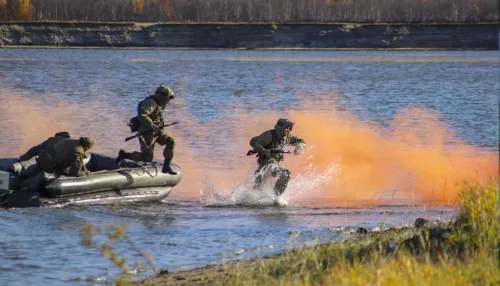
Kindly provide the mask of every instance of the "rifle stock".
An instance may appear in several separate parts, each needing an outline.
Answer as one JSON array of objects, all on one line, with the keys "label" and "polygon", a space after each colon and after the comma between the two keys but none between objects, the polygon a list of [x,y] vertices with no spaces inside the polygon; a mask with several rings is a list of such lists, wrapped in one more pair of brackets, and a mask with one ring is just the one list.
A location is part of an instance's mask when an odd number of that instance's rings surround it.
[{"label": "rifle stock", "polygon": [[[126,139],[125,137],[125,142],[126,142],[132,139],[137,137],[148,133],[153,132],[152,128],[151,130],[144,131],[128,137]],[[174,125],[180,123],[178,122],[173,122],[173,123],[161,125],[162,126],[158,126],[160,130],[161,129],[162,129],[169,126]]]}]

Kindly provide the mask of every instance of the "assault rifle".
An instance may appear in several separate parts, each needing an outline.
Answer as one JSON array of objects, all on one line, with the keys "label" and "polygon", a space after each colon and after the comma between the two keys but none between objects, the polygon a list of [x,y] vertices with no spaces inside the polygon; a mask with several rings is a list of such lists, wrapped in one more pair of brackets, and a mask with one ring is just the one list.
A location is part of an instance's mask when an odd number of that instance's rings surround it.
[{"label": "assault rifle", "polygon": [[[280,150],[273,149],[269,150],[271,154],[292,154],[292,152],[290,151],[286,151]],[[254,150],[249,150],[246,155],[248,156],[256,154],[260,153]]]},{"label": "assault rifle", "polygon": [[[142,131],[144,132],[139,132],[132,136],[125,138],[125,142],[126,142],[132,139],[137,137],[148,133],[153,132],[153,131],[151,128],[150,130]],[[173,123],[161,125],[162,126],[158,126],[160,130],[161,129],[162,129],[169,126],[174,125],[180,123],[178,122],[173,122]]]}]

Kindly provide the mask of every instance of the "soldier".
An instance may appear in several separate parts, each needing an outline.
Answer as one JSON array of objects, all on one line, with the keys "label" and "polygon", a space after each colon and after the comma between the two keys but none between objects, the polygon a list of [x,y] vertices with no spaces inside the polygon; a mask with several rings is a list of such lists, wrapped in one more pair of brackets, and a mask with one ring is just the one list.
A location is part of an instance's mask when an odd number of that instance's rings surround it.
[{"label": "soldier", "polygon": [[31,148],[24,154],[19,157],[20,162],[21,161],[25,161],[29,160],[34,157],[39,155],[39,154],[42,150],[46,150],[60,141],[64,139],[70,138],[70,134],[66,131],[62,131],[62,132],[55,133],[55,135],[54,136],[49,138],[40,144],[35,146]]},{"label": "soldier", "polygon": [[27,170],[22,173],[23,177],[23,180],[20,185],[20,190],[25,191],[38,191],[44,180],[43,176],[40,176],[41,172],[53,173],[57,175],[62,175],[75,177],[79,177],[91,174],[86,168],[83,160],[85,157],[85,152],[92,148],[94,143],[89,137],[81,137],[78,139],[71,139],[73,138],[64,139],[46,150],[42,150],[38,156],[35,165],[30,166]]},{"label": "soldier", "polygon": [[87,137],[81,137],[78,139],[65,139],[59,142],[47,150],[41,152],[37,160],[37,165],[42,171],[59,175],[78,177],[90,174],[90,172],[86,169],[84,161],[85,156],[85,152],[92,148],[94,144],[94,141]]},{"label": "soldier", "polygon": [[139,136],[139,141],[141,152],[135,152],[129,153],[121,149],[116,159],[117,163],[118,163],[125,159],[130,159],[137,162],[139,161],[150,162],[153,160],[154,150],[155,143],[165,147],[163,151],[164,161],[162,172],[174,175],[178,174],[172,170],[170,165],[174,152],[175,142],[173,138],[163,133],[163,130],[158,127],[164,125],[164,122],[162,117],[165,107],[174,97],[172,89],[165,85],[161,85],[156,89],[155,93],[139,103],[137,109],[137,117],[139,125],[137,132],[152,131],[143,135]]},{"label": "soldier", "polygon": [[18,161],[9,168],[15,173],[20,173],[25,170],[31,165],[35,164],[36,162],[33,158],[39,155],[41,151],[46,150],[60,141],[64,139],[70,138],[70,134],[65,131],[56,133],[53,137],[49,138],[43,142],[31,148],[24,154],[20,156]]},{"label": "soldier", "polygon": [[255,172],[256,176],[254,186],[255,189],[259,189],[266,178],[270,176],[278,178],[274,186],[275,194],[279,196],[283,194],[287,186],[291,174],[289,170],[279,165],[279,162],[283,160],[283,154],[282,152],[285,145],[295,146],[294,154],[298,155],[305,145],[304,140],[289,133],[293,130],[294,123],[286,119],[279,119],[274,127],[274,129],[266,131],[260,135],[251,139],[250,144],[253,148],[254,151],[258,152],[258,164],[259,166]]}]

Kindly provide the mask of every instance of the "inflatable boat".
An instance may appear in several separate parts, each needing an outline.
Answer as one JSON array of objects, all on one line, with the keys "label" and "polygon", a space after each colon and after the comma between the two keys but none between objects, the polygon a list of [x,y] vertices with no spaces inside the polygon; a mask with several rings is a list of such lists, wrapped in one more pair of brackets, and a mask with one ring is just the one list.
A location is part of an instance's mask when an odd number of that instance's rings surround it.
[{"label": "inflatable boat", "polygon": [[52,174],[42,172],[35,177],[29,179],[30,186],[20,189],[18,175],[32,164],[36,164],[35,160],[21,163],[12,158],[0,159],[0,178],[8,176],[8,188],[0,183],[0,206],[6,208],[17,207],[44,206],[61,207],[71,205],[109,204],[139,202],[157,202],[166,198],[174,186],[178,184],[181,179],[181,171],[178,165],[171,164],[171,168],[178,174],[174,175],[161,173],[162,162],[137,163],[129,160],[122,161],[119,165],[115,163],[115,158],[94,153],[90,153],[86,159],[86,167],[92,174],[81,177],[68,177],[62,176],[56,177]]}]

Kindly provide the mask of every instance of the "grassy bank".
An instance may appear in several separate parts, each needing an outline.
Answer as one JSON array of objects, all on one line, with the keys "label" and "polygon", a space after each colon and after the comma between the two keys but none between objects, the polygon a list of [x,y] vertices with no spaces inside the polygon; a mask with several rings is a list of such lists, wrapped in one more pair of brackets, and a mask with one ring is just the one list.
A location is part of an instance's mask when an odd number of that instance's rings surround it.
[{"label": "grassy bank", "polygon": [[275,257],[247,262],[241,262],[176,273],[165,273],[133,284],[142,285],[218,285],[354,285],[500,285],[499,254],[499,227],[498,186],[495,182],[483,185],[469,183],[463,185],[457,204],[459,210],[455,219],[450,222],[430,222],[418,219],[414,228],[391,229],[372,233],[359,232],[340,242],[288,251]]}]

